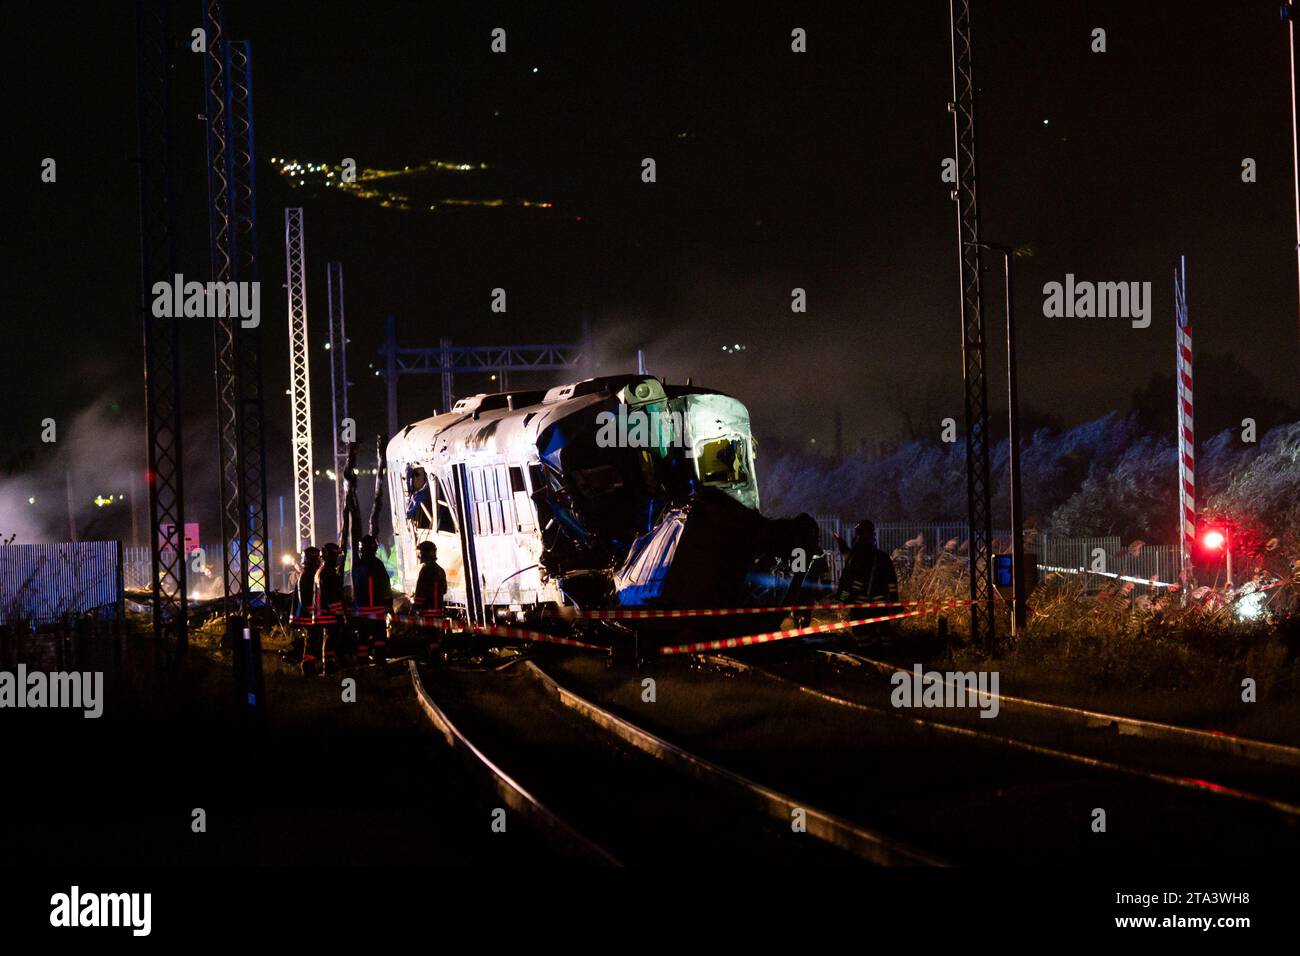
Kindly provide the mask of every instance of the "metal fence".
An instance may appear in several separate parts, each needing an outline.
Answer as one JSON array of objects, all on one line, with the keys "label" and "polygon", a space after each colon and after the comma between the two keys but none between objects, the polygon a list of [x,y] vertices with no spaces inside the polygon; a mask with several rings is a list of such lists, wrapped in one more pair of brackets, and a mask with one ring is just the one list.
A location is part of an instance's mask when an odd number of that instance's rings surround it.
[{"label": "metal fence", "polygon": [[[929,522],[884,521],[876,523],[877,544],[880,549],[890,554],[905,547],[919,548],[922,566],[931,566],[938,555],[947,550],[959,555],[965,555],[968,541],[967,524],[954,521]],[[846,539],[851,538],[851,528],[839,514],[815,514],[821,533],[821,547],[827,551],[832,580],[838,580],[843,568],[843,558],[834,542],[835,533]],[[994,551],[1009,550],[1010,530],[994,530]]]},{"label": "metal fence", "polygon": [[1156,588],[1177,582],[1179,571],[1178,549],[1176,545],[1153,545],[1137,542],[1125,547],[1118,536],[1086,538],[1070,538],[1041,534],[1037,536],[1037,561],[1041,577],[1051,573],[1062,574],[1079,574],[1087,576],[1090,584],[1102,584],[1106,580],[1122,579],[1141,587]]},{"label": "metal fence", "polygon": [[[191,594],[206,597],[217,597],[223,584],[219,576],[222,554],[220,545],[201,545],[197,552],[191,552],[188,574]],[[148,547],[125,547],[123,551],[123,578],[126,589],[152,589],[152,553]],[[296,572],[277,559],[271,566],[271,589],[283,592],[290,589]],[[394,587],[398,586],[395,554],[381,544],[377,552],[388,568]],[[350,570],[350,557],[345,560],[344,572]],[[210,574],[206,576],[200,568],[209,568]],[[268,553],[277,554],[272,548]]]},{"label": "metal fence", "polygon": [[28,544],[0,546],[0,623],[23,621],[35,624],[55,623],[69,616],[94,612],[100,617],[119,619],[123,610],[123,548],[119,541],[50,544]]},{"label": "metal fence", "polygon": [[1119,552],[1121,548],[1119,536],[1089,537],[1066,537],[1039,533],[1036,537],[1037,562],[1040,566],[1040,575],[1058,569],[1069,569],[1080,570],[1090,568],[1099,555],[1103,561]]},{"label": "metal fence", "polygon": [[[1033,546],[1040,580],[1052,573],[1089,575],[1090,583],[1101,585],[1106,579],[1127,578],[1140,587],[1149,587],[1152,580],[1165,584],[1177,582],[1178,554],[1176,545],[1153,545],[1137,543],[1124,547],[1119,536],[1069,537],[1041,533],[1034,536]],[[946,551],[965,557],[968,541],[967,524],[957,521],[923,522],[884,521],[876,523],[878,547],[891,554],[903,548],[918,549],[922,566],[931,566],[938,555]],[[834,534],[849,537],[851,529],[839,514],[816,514],[821,533],[821,547],[827,551],[831,580],[838,580],[843,568],[843,559],[834,543]],[[1009,529],[994,530],[993,547],[995,554],[1010,551],[1011,533]],[[1103,574],[1093,574],[1098,567]]]}]

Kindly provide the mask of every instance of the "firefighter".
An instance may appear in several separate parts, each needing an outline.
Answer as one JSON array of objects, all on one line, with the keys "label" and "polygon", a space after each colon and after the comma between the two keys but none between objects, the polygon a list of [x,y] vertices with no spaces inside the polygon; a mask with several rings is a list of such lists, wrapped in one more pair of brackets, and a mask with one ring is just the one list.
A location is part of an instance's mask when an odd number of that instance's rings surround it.
[{"label": "firefighter", "polygon": [[346,640],[346,619],[342,579],[339,569],[341,550],[337,544],[330,542],[325,545],[322,551],[322,564],[317,572],[314,600],[314,619],[321,635],[321,670],[322,676],[335,670],[339,654],[347,651],[342,645]]},{"label": "firefighter", "polygon": [[[841,552],[846,558],[838,589],[838,600],[842,602],[889,602],[892,606],[873,608],[865,616],[880,616],[896,613],[899,596],[896,572],[890,555],[877,548],[874,523],[864,518],[855,527],[851,546],[846,544],[837,534],[835,538]],[[865,628],[854,628],[856,636],[871,636]],[[881,632],[882,643],[888,643],[887,632]],[[877,624],[869,627],[879,629],[883,625]]]},{"label": "firefighter", "polygon": [[294,583],[290,626],[293,631],[290,646],[281,657],[288,663],[300,663],[305,674],[314,669],[319,658],[319,634],[314,626],[313,614],[315,590],[315,577],[321,562],[321,551],[315,547],[307,547],[302,553],[297,578]]},{"label": "firefighter", "polygon": [[446,574],[436,561],[437,554],[436,545],[431,541],[422,541],[416,549],[421,565],[412,601],[412,614],[418,633],[430,656],[436,643],[443,650],[447,622],[444,616],[443,602],[447,588]]},{"label": "firefighter", "polygon": [[383,662],[386,651],[386,620],[392,606],[392,592],[387,568],[377,555],[377,541],[373,535],[364,535],[360,541],[359,552],[354,556],[352,574],[356,630],[356,653],[359,660],[368,656],[377,663]]}]

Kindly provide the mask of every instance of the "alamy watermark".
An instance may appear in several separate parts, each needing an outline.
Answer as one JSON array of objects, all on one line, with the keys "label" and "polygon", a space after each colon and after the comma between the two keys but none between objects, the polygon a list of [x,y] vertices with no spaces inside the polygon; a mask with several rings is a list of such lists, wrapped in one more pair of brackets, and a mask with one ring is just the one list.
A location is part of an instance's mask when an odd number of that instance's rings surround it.
[{"label": "alamy watermark", "polygon": [[1043,285],[1044,300],[1043,315],[1049,318],[1129,318],[1133,328],[1146,328],[1151,324],[1152,302],[1152,285],[1151,281],[1107,282],[1076,281],[1073,273],[1067,273],[1064,283],[1053,281]]},{"label": "alamy watermark", "polygon": [[19,663],[16,673],[0,670],[0,708],[57,708],[82,709],[84,718],[92,719],[100,717],[103,711],[103,672],[54,672],[28,671],[25,664]]},{"label": "alamy watermark", "polygon": [[172,282],[158,281],[152,287],[153,300],[152,313],[157,318],[193,317],[198,318],[240,318],[242,328],[256,328],[260,323],[260,282],[212,282],[184,281],[183,275],[177,273]]},{"label": "alamy watermark", "polygon": [[1000,711],[999,676],[998,671],[962,672],[923,671],[922,664],[915,664],[912,671],[897,671],[891,677],[891,683],[894,687],[890,699],[895,708],[948,708],[977,706],[981,711],[980,718],[995,718]]},{"label": "alamy watermark", "polygon": [[56,893],[51,896],[50,925],[54,927],[130,927],[134,936],[149,936],[151,931],[151,893],[82,893],[77,885],[72,885],[69,893]]},{"label": "alamy watermark", "polygon": [[601,411],[596,418],[597,426],[596,445],[602,448],[647,448],[686,447],[683,412],[670,410],[662,413],[652,410],[619,408],[617,413],[610,411]]}]

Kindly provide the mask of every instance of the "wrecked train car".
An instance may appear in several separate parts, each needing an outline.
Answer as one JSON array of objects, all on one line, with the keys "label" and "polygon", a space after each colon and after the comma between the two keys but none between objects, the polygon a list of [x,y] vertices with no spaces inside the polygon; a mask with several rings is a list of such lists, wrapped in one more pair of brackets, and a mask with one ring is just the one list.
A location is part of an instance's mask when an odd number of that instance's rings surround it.
[{"label": "wrecked train car", "polygon": [[546,390],[482,394],[458,401],[451,411],[405,427],[388,445],[387,459],[394,533],[401,583],[409,594],[419,573],[415,550],[421,541],[434,541],[448,580],[447,602],[475,622],[534,621],[563,614],[563,608],[708,607],[742,605],[755,599],[755,581],[771,581],[770,570],[797,547],[811,554],[817,547],[817,527],[810,517],[778,522],[760,515],[753,439],[745,406],[732,397],[701,387],[669,385],[641,374],[588,379]]}]

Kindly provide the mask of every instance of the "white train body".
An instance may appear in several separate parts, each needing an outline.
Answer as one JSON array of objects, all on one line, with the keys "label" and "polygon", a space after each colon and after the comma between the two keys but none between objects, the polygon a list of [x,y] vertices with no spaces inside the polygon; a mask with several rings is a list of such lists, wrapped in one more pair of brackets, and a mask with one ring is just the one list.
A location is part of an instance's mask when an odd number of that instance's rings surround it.
[{"label": "white train body", "polygon": [[[589,536],[606,535],[611,563],[624,557],[633,537],[649,529],[667,500],[701,488],[719,489],[756,513],[759,504],[748,412],[738,400],[709,390],[666,386],[654,377],[615,375],[537,391],[479,395],[457,402],[452,411],[406,426],[387,446],[389,497],[401,587],[410,594],[419,571],[415,548],[424,540],[433,541],[448,582],[447,604],[465,607],[473,618],[493,620],[512,610],[519,618],[542,606],[569,604],[558,576],[546,570],[544,531],[559,520],[549,501],[575,502],[567,522],[578,540],[593,527],[604,527]],[[576,526],[571,514],[597,515],[586,529]],[[645,488],[638,486],[637,468],[644,472]],[[622,515],[641,507],[647,515]]]}]

